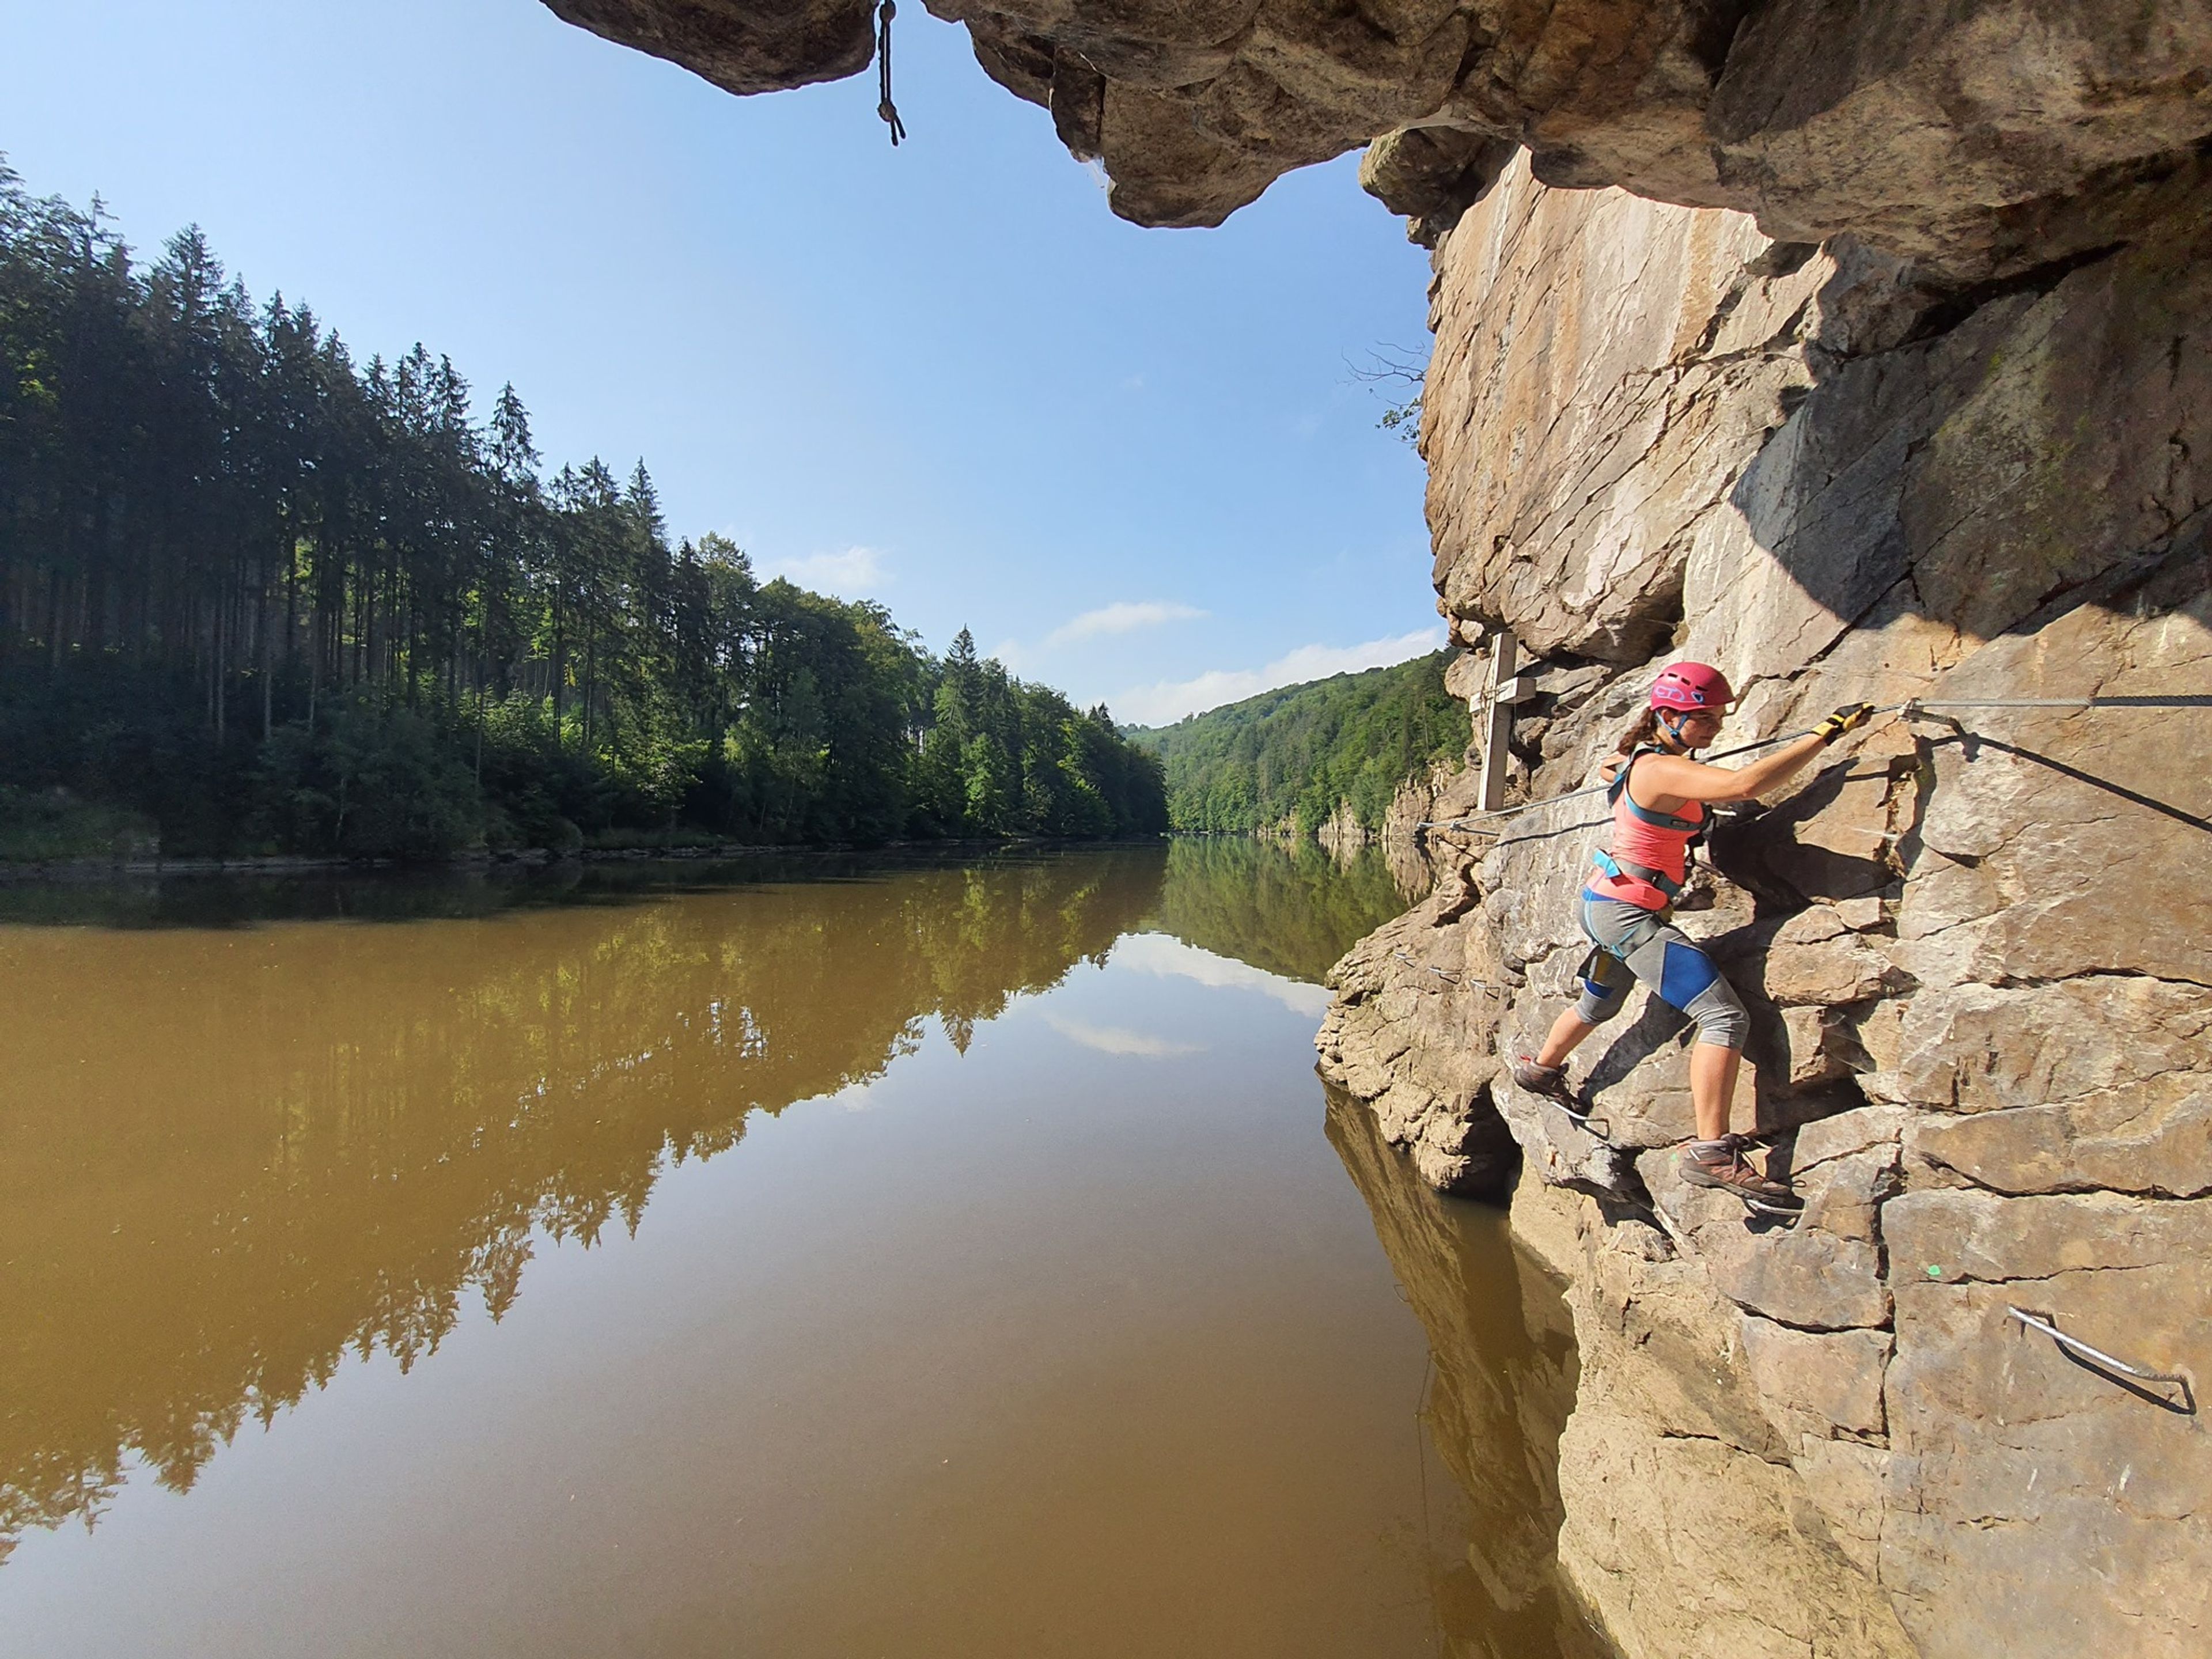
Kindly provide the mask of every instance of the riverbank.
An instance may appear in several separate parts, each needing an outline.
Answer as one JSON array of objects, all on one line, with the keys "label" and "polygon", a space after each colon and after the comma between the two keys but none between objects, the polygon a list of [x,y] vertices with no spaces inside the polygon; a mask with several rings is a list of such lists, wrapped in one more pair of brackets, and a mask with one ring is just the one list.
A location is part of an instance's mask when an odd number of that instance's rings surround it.
[{"label": "riverbank", "polygon": [[1029,850],[1104,849],[1158,844],[1158,836],[1117,840],[1071,841],[1037,837],[786,845],[717,842],[686,842],[585,847],[558,852],[539,848],[497,852],[470,851],[434,859],[314,857],[278,854],[233,858],[150,858],[0,860],[0,884],[98,881],[119,878],[155,878],[211,874],[283,876],[314,872],[422,872],[548,868],[568,862],[578,865],[659,861],[694,862],[787,857],[801,860],[941,854],[946,859]]}]

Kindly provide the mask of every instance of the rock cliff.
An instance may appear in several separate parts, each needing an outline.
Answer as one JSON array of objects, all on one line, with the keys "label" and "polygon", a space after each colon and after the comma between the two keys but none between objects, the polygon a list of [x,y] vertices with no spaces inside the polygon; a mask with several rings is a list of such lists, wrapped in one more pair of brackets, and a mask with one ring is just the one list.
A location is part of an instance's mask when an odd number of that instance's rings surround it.
[{"label": "rock cliff", "polygon": [[[1771,236],[1807,242],[1848,233],[1869,237],[1956,283],[1983,282],[2128,239],[2203,187],[2196,148],[2211,133],[2212,0],[927,0],[933,14],[966,24],[980,64],[999,83],[1049,110],[1062,143],[1108,170],[1115,211],[1146,225],[1215,225],[1285,172],[1384,139],[1368,160],[1370,188],[1433,232],[1492,184],[1523,146],[1546,184],[1619,186],[1661,202],[1747,211]],[[747,94],[852,74],[871,61],[872,0],[545,0],[558,15]]]},{"label": "rock cliff", "polygon": [[[1681,921],[1715,951],[1755,1014],[1736,1127],[1766,1137],[1809,1200],[1794,1229],[1748,1221],[1736,1201],[1680,1183],[1669,1148],[1690,1132],[1684,1030],[1660,1004],[1600,1031],[1577,1061],[1592,1122],[1510,1088],[1497,1056],[1540,1037],[1586,948],[1570,908],[1606,814],[1584,798],[1436,837],[1437,890],[1340,963],[1322,1061],[1437,1182],[1475,1188],[1500,1181],[1499,1120],[1523,1153],[1516,1225],[1572,1279],[1583,1380],[1562,1445],[1563,1564],[1630,1654],[2197,1654],[2212,1644],[2212,1446],[2181,1396],[2082,1366],[2007,1313],[2021,1306],[2144,1368],[2212,1376],[2212,975],[2201,943],[2212,930],[2212,721],[2204,711],[2007,708],[1887,717],[1789,790],[1722,827]],[[1669,654],[1714,661],[1748,693],[1725,743],[1805,728],[1835,703],[2197,695],[2212,690],[2212,566],[2205,545],[2212,434],[2212,222],[2188,214],[2133,244],[1962,305],[1862,244],[1774,245],[1746,216],[1543,186],[1523,159],[1440,242],[1424,431],[1438,590],[1459,638],[1510,633],[1536,665],[1510,740],[1516,797],[1538,802],[1587,783]],[[1485,683],[1480,650],[1454,665],[1455,687]],[[1466,779],[1443,791],[1437,817],[1472,805]]]},{"label": "rock cliff", "polygon": [[[1214,224],[1286,170],[1368,144],[1363,180],[1437,252],[1424,428],[1437,592],[1461,641],[1512,635],[1528,665],[1505,761],[1516,799],[1548,801],[1589,781],[1670,653],[1716,662],[1746,691],[1731,741],[1803,728],[1835,703],[2203,695],[2211,687],[2212,0],[935,0],[1001,85],[1047,107],[1070,150],[1104,161],[1115,211],[1146,224]],[[2212,1451],[2192,1401],[2073,1359],[2008,1312],[2024,1308],[2144,1368],[2212,1376],[2212,726],[2202,709],[2142,713],[2059,707],[1893,713],[1778,798],[1723,826],[1683,913],[1752,1004],[1755,1026],[1737,1127],[1762,1133],[1810,1200],[1794,1230],[1769,1229],[1673,1177],[1670,1148],[1690,1127],[1683,1033],[1657,1006],[1591,1042],[1587,1125],[1502,1083],[1498,1052],[1541,1032],[1583,951],[1570,907],[1601,818],[1571,800],[1431,842],[1434,890],[1341,963],[1322,1062],[1436,1186],[1513,1192],[1516,1230],[1569,1279],[1582,1370],[1560,1449],[1561,1562],[1632,1656],[2194,1656],[2212,1648]],[[857,71],[871,55],[866,0],[546,0],[561,15],[748,92]],[[1468,810],[1467,779],[1427,789],[1434,817]],[[1481,642],[1452,672],[1462,692],[1486,683]]]}]

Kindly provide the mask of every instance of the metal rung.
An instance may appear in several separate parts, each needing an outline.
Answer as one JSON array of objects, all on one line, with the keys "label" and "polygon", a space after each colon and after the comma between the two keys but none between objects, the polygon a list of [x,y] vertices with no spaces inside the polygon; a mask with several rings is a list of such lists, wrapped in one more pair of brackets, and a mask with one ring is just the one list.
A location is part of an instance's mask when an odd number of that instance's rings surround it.
[{"label": "metal rung", "polygon": [[1412,967],[1429,972],[1455,984],[1459,982],[1459,976],[1450,971],[1429,964],[1419,963],[1405,951],[1394,950],[1391,954],[1394,959]]},{"label": "metal rung", "polygon": [[2194,1389],[2187,1375],[2178,1372],[2159,1372],[2130,1364],[2057,1328],[2053,1314],[2039,1313],[2008,1305],[2008,1314],[2026,1327],[2047,1334],[2064,1348],[2084,1356],[2101,1366],[2139,1381],[2177,1386],[2182,1390],[2186,1413],[2195,1415]]}]

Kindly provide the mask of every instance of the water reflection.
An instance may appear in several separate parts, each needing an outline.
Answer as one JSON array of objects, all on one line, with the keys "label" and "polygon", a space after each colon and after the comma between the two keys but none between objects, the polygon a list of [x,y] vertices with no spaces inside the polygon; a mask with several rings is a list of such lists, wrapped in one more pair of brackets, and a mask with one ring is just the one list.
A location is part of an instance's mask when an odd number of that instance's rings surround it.
[{"label": "water reflection", "polygon": [[1252,836],[1179,837],[1169,845],[1158,924],[1188,942],[1288,978],[1319,984],[1339,957],[1362,937],[1407,908],[1384,857],[1374,848],[1359,848],[1335,857],[1312,842],[1285,844]]},{"label": "water reflection", "polygon": [[[500,914],[390,928],[165,927],[140,933],[18,928],[0,934],[0,1553],[24,1527],[98,1512],[135,1452],[177,1489],[250,1417],[264,1420],[330,1376],[343,1353],[386,1347],[407,1364],[439,1344],[472,1293],[498,1316],[513,1301],[534,1232],[591,1240],[612,1223],[633,1231],[663,1170],[736,1145],[748,1118],[876,1076],[937,1019],[960,1048],[1017,994],[1048,988],[1139,923],[1159,895],[1160,854],[1139,852],[741,888],[663,902],[518,911],[544,888],[395,884],[380,913],[451,915],[457,898]],[[258,894],[263,905],[321,904],[359,884]],[[150,915],[210,902],[195,891],[138,898]]]},{"label": "water reflection", "polygon": [[1331,1087],[1327,1121],[1328,1137],[1365,1201],[1396,1279],[1428,1335],[1433,1368],[1421,1407],[1429,1442],[1451,1478],[1437,1490],[1465,1510],[1445,1535],[1467,1540],[1463,1555],[1431,1561],[1431,1589],[1438,1609],[1440,1651],[1457,1659],[1518,1659],[1538,1653],[1594,1659],[1605,1651],[1560,1586],[1554,1545],[1563,1515],[1557,1477],[1557,1446],[1576,1395],[1576,1363],[1571,1322],[1558,1285],[1510,1244],[1502,1211],[1435,1193],[1381,1137],[1373,1113]]},{"label": "water reflection", "polygon": [[[421,1411],[442,1379],[507,1419],[520,1377],[550,1375],[532,1322],[579,1317],[573,1285],[520,1294],[534,1248],[641,1233],[640,1245],[560,1257],[611,1265],[672,1234],[693,1239],[666,1306],[718,1309],[678,1337],[657,1312],[605,1345],[623,1413],[589,1431],[590,1389],[519,1420],[503,1481],[549,1460],[610,1457],[624,1470],[608,1502],[637,1504],[665,1586],[591,1578],[557,1625],[478,1643],[477,1650],[606,1651],[605,1619],[663,1600],[693,1608],[661,1651],[729,1651],[734,1608],[787,1653],[1042,1651],[1024,1624],[1091,1596],[1099,1619],[1044,1645],[1067,1654],[1130,1651],[1121,1571],[1185,1595],[1145,1615],[1201,1651],[1427,1652],[1538,1656],[1587,1652],[1550,1583],[1554,1447],[1573,1377],[1564,1321],[1499,1243],[1409,1179],[1361,1112],[1331,1107],[1328,1133],[1358,1198],[1320,1144],[1304,1038],[1327,996],[1312,981],[1402,902],[1383,863],[1219,839],[1064,856],[481,872],[426,879],[205,880],[1,894],[0,1330],[0,1557],[27,1528],[100,1516],[138,1463],[200,1507],[222,1492],[217,1449],[328,1384],[351,1356],[447,1354],[402,1391]],[[374,1579],[414,1560],[422,1619],[482,1613],[479,1580],[550,1608],[574,1561],[505,1522],[466,1534],[475,1577],[453,1589],[392,1541],[351,1571]],[[803,1184],[799,1132],[836,1114],[784,1109],[877,1079],[927,1039],[943,1118],[869,1124]],[[702,1193],[752,1169],[791,1182],[778,1219],[739,1217],[702,1253]],[[63,1630],[88,1597],[27,1548],[13,1568]],[[210,1554],[163,1557],[185,1576],[252,1548],[220,1504],[194,1510]],[[741,1592],[723,1550],[746,1515],[782,1517]],[[1424,1458],[1420,1530],[1353,1533],[1401,1515],[1400,1446]],[[1435,1356],[1420,1424],[1407,1422],[1423,1351],[1389,1291],[1395,1275]],[[329,1449],[301,1454],[282,1492],[347,1476]],[[910,1441],[975,1429],[956,1462],[915,1452]],[[99,1571],[130,1583],[137,1557],[110,1552]],[[364,1395],[340,1386],[317,1399],[358,1415]],[[849,1261],[768,1266],[782,1249]],[[260,1627],[261,1651],[312,1632]]]}]

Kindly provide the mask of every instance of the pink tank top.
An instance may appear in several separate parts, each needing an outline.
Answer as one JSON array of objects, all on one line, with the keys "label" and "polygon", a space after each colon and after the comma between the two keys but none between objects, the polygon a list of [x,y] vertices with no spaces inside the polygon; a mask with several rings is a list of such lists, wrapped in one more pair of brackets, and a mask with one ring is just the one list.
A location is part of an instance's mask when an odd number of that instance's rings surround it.
[{"label": "pink tank top", "polygon": [[[1629,770],[1644,750],[1638,750],[1622,768],[1613,798],[1613,822],[1610,851],[1615,860],[1659,872],[1678,886],[1686,879],[1689,846],[1704,825],[1706,808],[1699,802],[1685,803],[1692,817],[1681,817],[1643,807],[1635,803],[1626,782]],[[1671,901],[1668,893],[1651,883],[1625,872],[1617,876],[1601,872],[1588,884],[1590,892],[1654,911],[1665,908]]]}]

